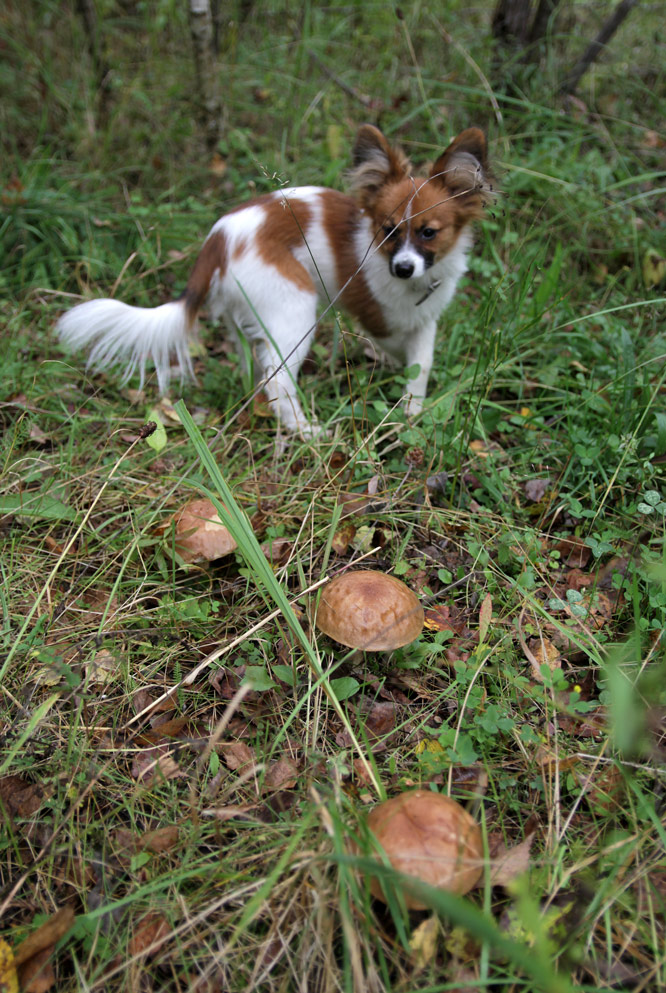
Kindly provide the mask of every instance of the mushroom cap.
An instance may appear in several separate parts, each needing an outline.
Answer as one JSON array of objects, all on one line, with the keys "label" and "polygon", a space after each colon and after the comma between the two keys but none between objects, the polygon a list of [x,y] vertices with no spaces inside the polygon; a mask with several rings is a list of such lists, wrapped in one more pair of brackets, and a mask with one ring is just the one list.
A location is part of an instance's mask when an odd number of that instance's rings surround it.
[{"label": "mushroom cap", "polygon": [[187,503],[171,517],[175,524],[175,548],[185,563],[200,563],[214,560],[229,554],[236,549],[237,544],[228,530],[222,523],[215,507],[208,498],[197,498]]},{"label": "mushroom cap", "polygon": [[317,627],[334,640],[348,647],[372,651],[390,651],[409,643],[418,637],[424,625],[424,611],[416,594],[397,578],[375,570],[356,570],[339,575],[323,588],[316,616]]},{"label": "mushroom cap", "polygon": [[[438,888],[461,895],[471,889],[479,880],[483,871],[483,845],[481,829],[468,812],[454,800],[441,794],[423,790],[407,791],[376,806],[368,816],[367,825],[384,850],[393,868]],[[425,910],[427,906],[407,891],[402,891],[408,909]],[[372,895],[381,900],[385,900],[379,880],[374,876],[369,884]]]}]

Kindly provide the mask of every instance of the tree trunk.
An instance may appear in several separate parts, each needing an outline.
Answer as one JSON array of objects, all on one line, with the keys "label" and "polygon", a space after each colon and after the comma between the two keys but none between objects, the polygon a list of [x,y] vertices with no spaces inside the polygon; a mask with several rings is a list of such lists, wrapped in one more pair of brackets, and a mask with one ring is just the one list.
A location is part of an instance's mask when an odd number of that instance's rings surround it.
[{"label": "tree trunk", "polygon": [[197,104],[198,116],[206,148],[211,152],[215,149],[222,135],[222,116],[218,67],[215,55],[213,22],[209,0],[189,0],[190,27],[194,50],[196,85],[195,99]]},{"label": "tree trunk", "polygon": [[523,44],[528,39],[531,16],[531,0],[498,0],[492,17],[492,29],[493,37],[498,41],[506,45],[515,46]]}]

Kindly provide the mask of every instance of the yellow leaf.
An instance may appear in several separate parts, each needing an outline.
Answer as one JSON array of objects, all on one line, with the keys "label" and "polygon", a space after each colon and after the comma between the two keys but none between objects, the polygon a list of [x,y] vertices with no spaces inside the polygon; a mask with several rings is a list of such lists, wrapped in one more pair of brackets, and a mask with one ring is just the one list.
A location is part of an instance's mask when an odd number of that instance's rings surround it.
[{"label": "yellow leaf", "polygon": [[329,155],[332,160],[338,159],[342,156],[343,142],[343,133],[340,125],[330,124],[327,129],[327,134],[326,138]]},{"label": "yellow leaf", "polygon": [[442,754],[446,751],[441,744],[436,740],[429,739],[431,740],[421,739],[416,745],[414,750],[417,755],[426,752],[433,754]]},{"label": "yellow leaf", "polygon": [[656,287],[666,276],[666,258],[660,257],[658,253],[652,249],[648,249],[644,256],[642,265],[643,279],[648,288]]},{"label": "yellow leaf", "polygon": [[14,958],[11,947],[2,939],[0,939],[0,993],[18,993],[19,988]]},{"label": "yellow leaf", "polygon": [[416,971],[422,970],[434,960],[437,950],[437,942],[439,930],[438,920],[436,914],[423,920],[413,931],[410,940],[410,948],[413,964]]}]

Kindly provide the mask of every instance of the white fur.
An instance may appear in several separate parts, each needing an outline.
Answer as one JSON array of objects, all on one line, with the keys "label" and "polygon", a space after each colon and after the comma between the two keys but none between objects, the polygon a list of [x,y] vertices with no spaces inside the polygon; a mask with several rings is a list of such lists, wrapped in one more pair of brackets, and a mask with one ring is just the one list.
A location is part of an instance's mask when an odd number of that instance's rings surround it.
[{"label": "white fur", "polygon": [[155,308],[141,308],[130,306],[114,299],[99,299],[83,303],[64,314],[58,322],[57,329],[64,343],[72,349],[89,348],[88,366],[100,371],[119,363],[127,364],[121,381],[125,384],[138,369],[142,387],[144,382],[146,361],[151,360],[155,365],[160,391],[166,392],[171,376],[170,356],[175,353],[180,380],[193,376],[187,341],[187,331],[184,305],[180,301],[170,302]]}]

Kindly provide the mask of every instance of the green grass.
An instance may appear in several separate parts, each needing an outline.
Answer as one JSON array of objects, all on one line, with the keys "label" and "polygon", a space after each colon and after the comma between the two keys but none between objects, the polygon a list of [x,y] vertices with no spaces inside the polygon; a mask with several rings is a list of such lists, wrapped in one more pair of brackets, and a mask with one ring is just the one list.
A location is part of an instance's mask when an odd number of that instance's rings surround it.
[{"label": "green grass", "polygon": [[[493,68],[488,30],[491,8],[407,6],[400,21],[389,5],[262,5],[261,16],[229,17],[220,55],[228,125],[214,169],[201,149],[191,111],[192,66],[183,4],[99,4],[112,72],[107,113],[100,117],[80,20],[52,2],[13,5],[0,16],[0,219],[2,356],[0,403],[0,801],[6,814],[0,834],[1,935],[14,948],[56,909],[70,905],[77,917],[51,955],[57,990],[377,991],[666,989],[663,723],[666,607],[665,280],[652,286],[643,263],[649,251],[666,258],[663,121],[666,109],[663,33],[656,8],[635,9],[572,103],[553,95],[559,78],[598,26],[605,7],[569,6],[537,70],[517,61],[502,79]],[[422,161],[472,123],[487,129],[500,198],[479,232],[469,275],[443,321],[426,411],[411,424],[401,411],[406,376],[367,362],[349,324],[325,320],[300,385],[329,435],[281,445],[219,330],[211,327],[179,420],[160,401],[152,382],[141,397],[63,353],[52,333],[53,320],[81,293],[155,304],[179,294],[202,238],[221,211],[283,182],[343,184],[354,127],[374,114],[324,75],[320,62],[377,105],[380,125]],[[370,898],[365,813],[377,799],[416,785],[446,791],[476,811],[489,846],[518,843],[536,827],[529,872],[507,888],[484,885],[462,900],[431,892],[426,897],[440,921],[436,947],[422,966],[412,948],[427,913],[406,913],[384,867],[389,907]],[[419,593],[432,621],[418,641],[388,657],[357,657],[317,634],[309,624],[320,583],[354,561],[395,573]],[[179,568],[162,523],[194,490],[224,500],[240,551],[208,567]],[[141,430],[158,408],[165,420],[166,446],[155,452]],[[372,724],[375,702],[392,705],[391,726]]]}]

